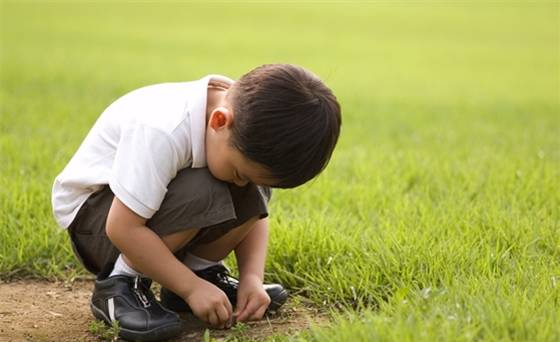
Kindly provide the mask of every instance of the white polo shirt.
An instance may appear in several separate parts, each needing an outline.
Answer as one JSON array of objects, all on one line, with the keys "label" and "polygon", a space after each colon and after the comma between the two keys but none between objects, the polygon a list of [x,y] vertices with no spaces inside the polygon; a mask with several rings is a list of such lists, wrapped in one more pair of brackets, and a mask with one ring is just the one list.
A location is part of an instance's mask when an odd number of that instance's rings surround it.
[{"label": "white polo shirt", "polygon": [[209,81],[214,80],[232,84],[232,80],[222,75],[209,75],[197,81],[156,84],[137,89],[119,98],[102,113],[69,163],[55,179],[52,191],[52,205],[55,218],[61,227],[66,228],[71,224],[80,208],[90,195],[108,184],[115,195],[128,207],[139,215],[147,219],[151,218],[159,208],[167,191],[167,186],[180,170],[187,167],[198,168],[206,166],[205,143],[207,90]]}]

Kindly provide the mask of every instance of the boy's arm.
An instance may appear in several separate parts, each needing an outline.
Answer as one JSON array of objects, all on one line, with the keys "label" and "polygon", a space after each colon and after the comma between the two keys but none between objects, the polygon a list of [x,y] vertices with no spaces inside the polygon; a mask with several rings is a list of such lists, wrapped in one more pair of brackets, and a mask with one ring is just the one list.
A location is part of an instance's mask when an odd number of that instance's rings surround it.
[{"label": "boy's arm", "polygon": [[246,277],[257,277],[262,283],[264,279],[264,270],[267,250],[268,236],[268,217],[255,222],[255,225],[240,243],[236,246],[235,251],[241,280]]},{"label": "boy's arm", "polygon": [[197,277],[190,269],[180,262],[176,258],[157,234],[145,226],[146,219],[136,214],[115,197],[109,211],[106,228],[107,235],[112,242],[133,264],[136,269],[176,293],[186,300],[198,317],[217,326],[224,326],[230,321],[232,309],[226,294],[213,285]]},{"label": "boy's arm", "polygon": [[255,226],[235,248],[235,252],[239,269],[240,279],[237,306],[234,314],[239,321],[252,320],[259,320],[263,315],[271,300],[263,287],[264,273],[268,239],[268,218],[256,221]]}]

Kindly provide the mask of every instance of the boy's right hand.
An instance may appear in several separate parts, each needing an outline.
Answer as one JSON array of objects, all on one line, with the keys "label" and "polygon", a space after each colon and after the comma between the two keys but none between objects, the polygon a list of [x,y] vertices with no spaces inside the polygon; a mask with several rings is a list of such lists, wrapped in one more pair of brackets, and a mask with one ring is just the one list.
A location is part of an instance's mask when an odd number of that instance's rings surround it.
[{"label": "boy's right hand", "polygon": [[194,285],[190,292],[185,299],[193,312],[198,318],[211,324],[212,326],[224,329],[225,328],[230,328],[232,324],[232,306],[228,298],[224,292],[214,285],[207,281],[199,278]]}]

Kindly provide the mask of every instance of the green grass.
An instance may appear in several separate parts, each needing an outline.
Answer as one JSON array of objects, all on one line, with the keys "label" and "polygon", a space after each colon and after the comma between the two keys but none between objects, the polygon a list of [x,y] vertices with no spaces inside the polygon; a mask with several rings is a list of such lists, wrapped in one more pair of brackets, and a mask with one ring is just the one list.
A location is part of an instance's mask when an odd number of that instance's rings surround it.
[{"label": "green grass", "polygon": [[304,65],[320,75],[333,89],[342,103],[344,120],[341,141],[326,172],[310,184],[292,191],[276,191],[272,204],[271,239],[267,269],[269,280],[280,281],[311,299],[317,306],[333,311],[331,327],[315,328],[293,337],[272,336],[270,340],[333,341],[551,341],[560,340],[560,88],[560,10],[558,2],[337,2],[333,3],[147,3],[0,3],[1,52],[0,73],[0,279],[19,277],[68,278],[85,273],[73,257],[65,233],[57,229],[50,210],[50,189],[53,179],[69,159],[101,111],[120,94],[147,84],[196,79],[208,73],[222,73],[235,78],[263,62],[289,62]]}]

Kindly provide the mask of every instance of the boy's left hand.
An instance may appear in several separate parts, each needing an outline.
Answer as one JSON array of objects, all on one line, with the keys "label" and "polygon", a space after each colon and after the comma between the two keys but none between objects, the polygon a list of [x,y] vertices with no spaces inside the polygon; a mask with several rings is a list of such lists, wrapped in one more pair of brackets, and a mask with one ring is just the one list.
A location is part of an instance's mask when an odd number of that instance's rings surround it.
[{"label": "boy's left hand", "polygon": [[233,314],[236,320],[242,322],[247,321],[260,320],[263,316],[271,301],[269,296],[263,286],[263,282],[256,276],[249,276],[241,277],[237,294],[237,302],[235,310]]}]

